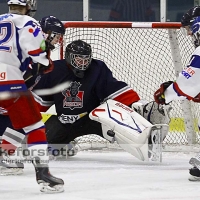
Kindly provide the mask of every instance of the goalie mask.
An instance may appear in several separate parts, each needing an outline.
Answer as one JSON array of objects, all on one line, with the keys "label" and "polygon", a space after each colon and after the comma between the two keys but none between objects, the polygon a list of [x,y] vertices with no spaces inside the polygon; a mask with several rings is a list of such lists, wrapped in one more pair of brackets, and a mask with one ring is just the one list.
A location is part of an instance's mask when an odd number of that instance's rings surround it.
[{"label": "goalie mask", "polygon": [[87,43],[81,40],[77,40],[67,45],[65,53],[65,59],[68,65],[70,65],[70,67],[76,76],[83,79],[85,71],[87,70],[90,65],[92,58],[92,53],[91,46]]},{"label": "goalie mask", "polygon": [[27,10],[26,16],[27,15],[33,17],[35,14],[37,10],[37,0],[8,0],[7,3],[9,5],[15,5],[26,6]]},{"label": "goalie mask", "polygon": [[65,31],[65,29],[63,23],[57,18],[53,16],[46,16],[48,17],[43,17],[39,22],[41,26],[42,30],[46,35],[47,33],[46,39],[46,43],[47,49],[53,50],[55,47],[54,45],[58,43],[63,35],[64,35]]}]

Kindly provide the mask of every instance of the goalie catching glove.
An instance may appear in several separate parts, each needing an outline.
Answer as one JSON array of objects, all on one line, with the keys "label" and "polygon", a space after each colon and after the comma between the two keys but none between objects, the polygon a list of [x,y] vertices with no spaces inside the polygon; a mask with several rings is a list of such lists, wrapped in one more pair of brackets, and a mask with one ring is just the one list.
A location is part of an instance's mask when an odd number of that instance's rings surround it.
[{"label": "goalie catching glove", "polygon": [[167,88],[174,82],[172,81],[168,81],[166,82],[165,82],[161,84],[159,89],[154,93],[154,99],[156,102],[156,103],[164,105],[165,103],[166,105],[165,100],[165,98],[164,93]]}]

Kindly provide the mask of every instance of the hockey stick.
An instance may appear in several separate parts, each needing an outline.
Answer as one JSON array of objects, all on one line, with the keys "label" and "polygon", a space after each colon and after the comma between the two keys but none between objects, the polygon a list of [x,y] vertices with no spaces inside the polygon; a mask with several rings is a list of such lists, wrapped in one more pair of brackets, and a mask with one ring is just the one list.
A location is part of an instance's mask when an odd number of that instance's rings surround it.
[{"label": "hockey stick", "polygon": [[55,94],[61,92],[61,91],[70,87],[70,83],[72,82],[69,81],[65,81],[67,82],[64,82],[53,87],[48,89],[41,89],[33,90],[33,92],[39,96],[43,96]]},{"label": "hockey stick", "polygon": [[[41,89],[33,90],[33,92],[39,96],[43,96],[55,94],[61,92],[61,91],[70,87],[70,83],[71,82],[67,81],[65,82],[64,82],[53,87],[48,89]],[[18,97],[21,93],[22,94],[24,95],[25,93],[21,91],[18,92],[14,92],[6,91],[4,92],[0,92],[0,100],[6,100],[12,98]]]}]

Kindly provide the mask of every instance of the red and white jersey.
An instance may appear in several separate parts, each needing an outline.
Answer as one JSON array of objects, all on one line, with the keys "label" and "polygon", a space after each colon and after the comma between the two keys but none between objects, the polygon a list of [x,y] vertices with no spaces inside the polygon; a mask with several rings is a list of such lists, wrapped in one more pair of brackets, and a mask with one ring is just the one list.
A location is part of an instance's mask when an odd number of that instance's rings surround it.
[{"label": "red and white jersey", "polygon": [[167,88],[164,94],[166,103],[168,103],[173,100],[179,99],[180,100],[186,99],[190,100],[196,96],[200,93],[200,47],[197,47],[195,51],[194,51],[192,55],[189,63],[187,67],[179,73],[179,75],[176,81]]},{"label": "red and white jersey", "polygon": [[6,14],[0,15],[0,91],[15,90],[21,90],[25,89],[24,82],[22,74],[26,71],[31,60],[42,64],[48,66],[49,61],[46,57],[45,46],[45,41],[40,26],[36,20],[26,15],[20,15],[8,13]]}]

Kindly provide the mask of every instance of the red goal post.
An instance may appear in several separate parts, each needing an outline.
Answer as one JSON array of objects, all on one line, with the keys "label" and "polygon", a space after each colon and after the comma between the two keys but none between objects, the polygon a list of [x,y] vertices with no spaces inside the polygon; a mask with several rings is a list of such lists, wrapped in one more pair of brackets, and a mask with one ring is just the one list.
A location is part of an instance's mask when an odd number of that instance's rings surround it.
[{"label": "red goal post", "polygon": [[[115,77],[120,80],[127,82],[131,86],[138,92],[141,98],[149,101],[153,101],[153,94],[162,82],[170,80],[175,80],[179,72],[186,66],[193,51],[194,47],[191,39],[182,34],[180,23],[141,22],[63,22],[66,29],[62,44],[59,51],[59,57],[64,59],[64,54],[65,46],[74,40],[81,39],[91,44],[93,53],[93,58],[103,60],[112,71]],[[200,143],[199,134],[197,126],[197,120],[199,117],[199,105],[187,101],[171,102],[172,109],[171,114],[170,131],[164,142],[167,145],[181,145],[196,144]],[[78,139],[84,142],[90,142],[105,143],[105,141],[98,137],[85,136]]]}]

